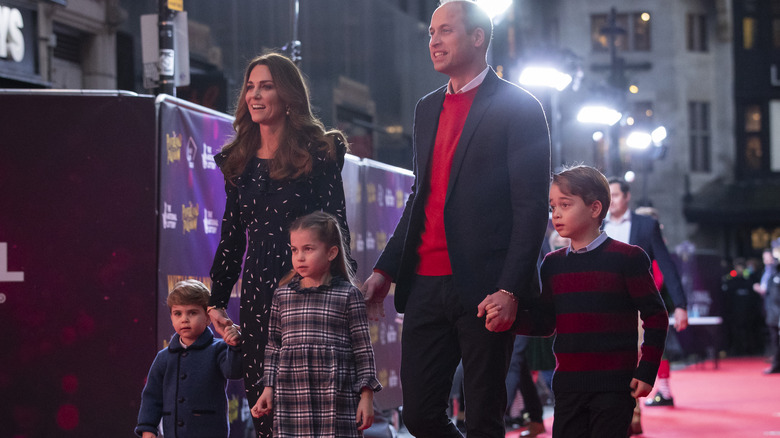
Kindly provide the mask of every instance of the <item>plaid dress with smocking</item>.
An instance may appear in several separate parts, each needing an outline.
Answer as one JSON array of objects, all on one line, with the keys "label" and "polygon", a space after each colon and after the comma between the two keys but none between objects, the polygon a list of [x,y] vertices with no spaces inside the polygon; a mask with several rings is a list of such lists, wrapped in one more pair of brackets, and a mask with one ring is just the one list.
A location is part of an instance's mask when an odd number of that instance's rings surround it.
[{"label": "plaid dress with smocking", "polygon": [[330,283],[316,288],[300,288],[300,277],[296,275],[289,284],[276,290],[272,301],[269,328],[269,338],[265,353],[265,371],[260,386],[274,386],[274,437],[359,437],[363,435],[357,428],[355,418],[361,389],[366,386],[377,392],[381,387],[376,377],[374,357],[363,295],[358,289],[341,277],[334,277]]}]

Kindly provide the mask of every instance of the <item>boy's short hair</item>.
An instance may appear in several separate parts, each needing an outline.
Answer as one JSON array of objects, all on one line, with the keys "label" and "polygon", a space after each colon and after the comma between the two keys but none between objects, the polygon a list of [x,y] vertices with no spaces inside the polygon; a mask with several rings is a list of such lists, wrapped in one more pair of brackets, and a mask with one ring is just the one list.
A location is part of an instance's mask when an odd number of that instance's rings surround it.
[{"label": "boy's short hair", "polygon": [[560,172],[553,176],[553,183],[558,185],[561,192],[569,196],[577,196],[581,198],[586,205],[591,205],[596,201],[600,201],[602,208],[599,219],[603,220],[608,212],[611,200],[609,184],[605,176],[599,171],[591,166],[581,165],[566,167]]},{"label": "boy's short hair", "polygon": [[188,279],[177,283],[167,297],[167,304],[170,310],[173,305],[201,305],[206,311],[210,298],[210,292],[204,283],[193,279]]}]

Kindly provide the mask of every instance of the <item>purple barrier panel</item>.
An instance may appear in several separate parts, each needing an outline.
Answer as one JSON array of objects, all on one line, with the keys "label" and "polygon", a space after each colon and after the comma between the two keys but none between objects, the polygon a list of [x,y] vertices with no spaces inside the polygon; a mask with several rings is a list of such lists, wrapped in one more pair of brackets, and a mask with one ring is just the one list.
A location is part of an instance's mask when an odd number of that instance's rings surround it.
[{"label": "purple barrier panel", "polygon": [[[173,333],[166,301],[168,293],[178,281],[191,278],[201,281],[210,287],[209,271],[219,242],[220,227],[225,205],[224,177],[212,158],[234,133],[231,117],[173,98],[166,98],[159,102],[160,131],[159,150],[160,173],[159,182],[159,236],[158,305],[158,348],[166,347]],[[235,380],[228,383],[229,415],[232,437],[242,437],[253,428],[242,380]],[[228,309],[229,316],[239,324],[240,279],[233,290]]]},{"label": "purple barrier panel", "polygon": [[[358,251],[363,252],[366,262],[362,270],[364,280],[370,274],[374,264],[394,231],[402,213],[414,179],[412,173],[409,171],[369,160],[363,160],[365,169],[362,198],[364,202],[364,217],[365,229],[357,243]],[[382,409],[396,408],[402,404],[402,398],[400,382],[401,335],[403,316],[395,311],[393,300],[393,289],[384,304],[386,318],[378,322],[372,322],[370,328],[372,341],[376,357],[378,378],[385,388],[375,396],[378,404]]]}]

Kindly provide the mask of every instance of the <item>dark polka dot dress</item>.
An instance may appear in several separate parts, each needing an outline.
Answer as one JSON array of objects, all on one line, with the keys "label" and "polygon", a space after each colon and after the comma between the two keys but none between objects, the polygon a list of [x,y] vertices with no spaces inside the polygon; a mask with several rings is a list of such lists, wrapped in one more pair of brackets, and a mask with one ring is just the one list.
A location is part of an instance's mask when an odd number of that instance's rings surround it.
[{"label": "dark polka dot dress", "polygon": [[[310,175],[294,180],[279,181],[270,179],[268,160],[252,157],[242,175],[234,179],[235,185],[226,182],[226,206],[221,229],[221,238],[211,270],[212,286],[211,305],[227,307],[231,291],[240,276],[242,261],[244,265],[240,301],[240,321],[244,340],[242,348],[244,356],[243,361],[244,381],[249,407],[254,405],[263,389],[257,384],[263,376],[264,352],[268,337],[268,326],[272,297],[280,279],[292,269],[288,229],[290,223],[298,217],[316,211],[324,211],[336,216],[349,240],[341,169],[344,161],[328,159],[324,153],[315,152],[313,169]],[[271,437],[272,418],[267,416],[252,420],[259,437]],[[224,162],[225,156],[221,153],[215,156],[218,165]],[[345,150],[344,144],[337,144],[337,151]]]}]

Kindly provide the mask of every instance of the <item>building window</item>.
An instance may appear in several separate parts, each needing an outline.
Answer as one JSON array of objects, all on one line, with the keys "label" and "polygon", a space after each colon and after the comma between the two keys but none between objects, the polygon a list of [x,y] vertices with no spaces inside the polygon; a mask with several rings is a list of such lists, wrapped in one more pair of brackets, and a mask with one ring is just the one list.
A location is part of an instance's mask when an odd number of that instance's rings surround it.
[{"label": "building window", "polygon": [[708,40],[707,36],[708,32],[707,20],[707,16],[703,14],[688,14],[687,17],[686,33],[687,41],[687,50],[695,52],[708,52]]},{"label": "building window", "polygon": [[774,49],[780,49],[780,0],[771,0],[771,11],[772,19],[771,23],[772,45]]},{"label": "building window", "polygon": [[[619,29],[615,34],[615,45],[618,51],[650,51],[652,47],[651,42],[651,15],[647,12],[638,12],[634,13],[624,13],[616,14],[615,19],[615,27]],[[591,32],[592,50],[595,52],[608,52],[610,48],[610,41],[609,14],[595,14],[591,16]]]},{"label": "building window", "polygon": [[758,171],[762,169],[763,153],[763,149],[761,137],[762,125],[762,115],[760,105],[746,105],[744,112],[744,131],[746,135],[744,153],[744,159],[746,168],[750,171]]},{"label": "building window", "polygon": [[758,31],[758,24],[757,20],[753,17],[744,17],[742,20],[743,30],[742,34],[743,44],[743,48],[746,50],[750,50],[756,48],[757,39]]},{"label": "building window", "polygon": [[688,103],[689,129],[689,152],[690,170],[694,172],[711,172],[711,143],[710,120],[710,106],[709,102],[702,102],[692,101]]},{"label": "building window", "polygon": [[770,133],[769,142],[769,160],[770,170],[773,172],[780,172],[780,100],[771,100],[769,103],[769,129]]}]

